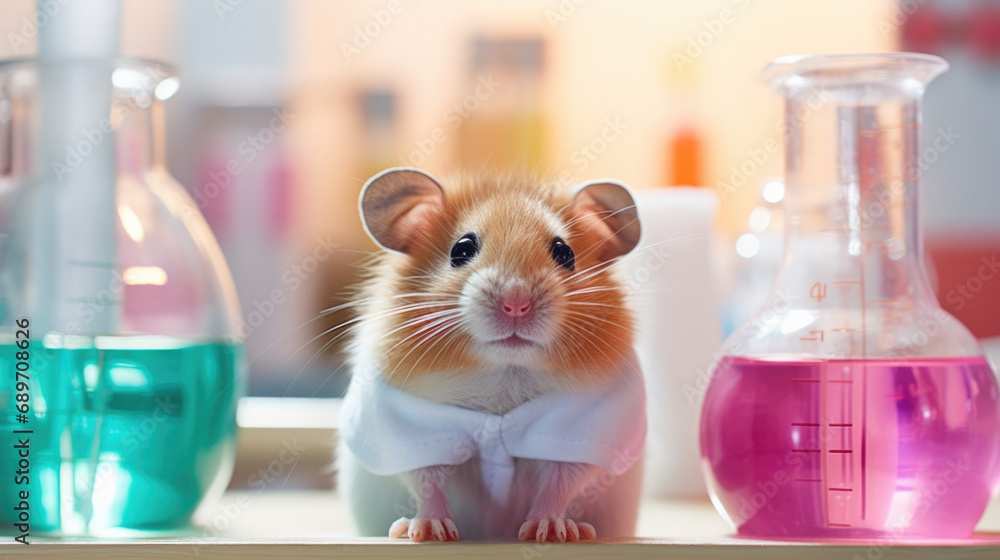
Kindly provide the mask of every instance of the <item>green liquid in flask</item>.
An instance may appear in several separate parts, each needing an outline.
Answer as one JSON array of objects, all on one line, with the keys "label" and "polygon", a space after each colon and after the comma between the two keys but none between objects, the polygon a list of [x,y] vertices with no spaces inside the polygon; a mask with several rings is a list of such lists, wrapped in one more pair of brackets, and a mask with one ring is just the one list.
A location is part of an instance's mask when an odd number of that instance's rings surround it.
[{"label": "green liquid in flask", "polygon": [[[0,510],[3,531],[11,532],[20,491],[29,490],[31,532],[98,535],[122,529],[163,530],[185,526],[206,493],[221,493],[231,476],[235,445],[236,405],[243,386],[238,373],[242,358],[242,346],[219,341],[186,341],[160,337],[71,337],[74,342],[56,347],[33,340],[29,347],[30,410],[26,424],[19,421],[15,407],[17,346],[9,343],[0,344],[0,372],[0,437],[4,460],[0,461],[0,503],[11,505]],[[14,446],[23,438],[30,438],[30,467],[27,484],[15,484],[18,462]],[[16,434],[14,430],[31,430],[31,434]]]}]

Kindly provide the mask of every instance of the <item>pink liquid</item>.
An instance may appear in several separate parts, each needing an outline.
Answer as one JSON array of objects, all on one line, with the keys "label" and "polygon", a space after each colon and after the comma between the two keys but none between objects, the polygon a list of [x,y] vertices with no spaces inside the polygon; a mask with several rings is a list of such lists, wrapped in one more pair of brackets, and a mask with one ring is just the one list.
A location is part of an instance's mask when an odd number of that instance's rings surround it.
[{"label": "pink liquid", "polygon": [[996,376],[984,358],[884,360],[770,361],[727,357],[715,373],[705,398],[700,428],[702,461],[710,491],[716,502],[734,522],[741,536],[794,538],[968,538],[1000,483],[1000,395]]}]

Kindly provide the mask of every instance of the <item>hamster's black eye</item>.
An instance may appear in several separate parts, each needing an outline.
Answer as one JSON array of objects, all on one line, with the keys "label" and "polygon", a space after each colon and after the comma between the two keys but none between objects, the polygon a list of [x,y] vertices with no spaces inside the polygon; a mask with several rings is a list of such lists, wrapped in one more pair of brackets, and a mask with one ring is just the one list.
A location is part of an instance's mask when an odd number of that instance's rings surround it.
[{"label": "hamster's black eye", "polygon": [[570,271],[575,271],[575,254],[571,247],[565,243],[562,239],[557,237],[553,241],[551,251],[552,257],[556,263]]},{"label": "hamster's black eye", "polygon": [[463,266],[472,260],[478,253],[480,248],[478,238],[475,233],[469,232],[461,237],[453,246],[450,253],[450,260],[452,268],[458,268]]}]

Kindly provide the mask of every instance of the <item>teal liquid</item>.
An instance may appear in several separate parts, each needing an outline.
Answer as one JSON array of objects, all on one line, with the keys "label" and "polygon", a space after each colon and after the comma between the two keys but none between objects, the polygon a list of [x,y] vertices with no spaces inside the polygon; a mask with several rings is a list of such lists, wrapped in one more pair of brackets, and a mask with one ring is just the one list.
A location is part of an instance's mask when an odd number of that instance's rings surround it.
[{"label": "teal liquid", "polygon": [[[17,422],[15,406],[15,345],[0,345],[0,531],[10,532],[19,490],[30,490],[31,532],[98,535],[120,529],[159,530],[183,527],[207,493],[221,493],[231,476],[235,449],[236,405],[243,388],[238,373],[242,357],[241,346],[226,343],[181,341],[160,337],[75,337],[75,343],[54,348],[33,340],[30,346],[30,410],[28,424]],[[30,428],[30,482],[26,485],[14,485],[17,462],[14,446],[23,435],[12,431]]]}]

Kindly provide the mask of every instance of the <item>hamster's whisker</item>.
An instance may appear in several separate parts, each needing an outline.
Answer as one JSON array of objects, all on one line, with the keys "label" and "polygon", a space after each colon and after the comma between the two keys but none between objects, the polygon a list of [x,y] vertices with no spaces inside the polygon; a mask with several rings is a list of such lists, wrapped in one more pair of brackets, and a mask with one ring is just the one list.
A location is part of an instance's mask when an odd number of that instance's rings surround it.
[{"label": "hamster's whisker", "polygon": [[[456,315],[449,315],[442,317],[438,317],[433,319],[429,319],[429,323],[418,328],[404,337],[383,353],[386,356],[401,345],[407,342],[431,329],[433,329],[443,324],[453,320],[458,316],[456,311]],[[428,322],[426,318],[423,322]]]},{"label": "hamster's whisker", "polygon": [[386,296],[354,297],[349,301],[320,311],[319,316],[323,316],[329,314],[359,306],[364,304],[385,299],[397,299],[401,298],[425,296],[432,297],[436,296],[441,297],[454,297],[446,294],[440,294],[429,292],[426,293],[416,292]]},{"label": "hamster's whisker", "polygon": [[[580,316],[588,321],[597,320],[607,324],[615,326],[626,330],[632,334],[636,334],[636,326],[624,325],[620,323],[606,318],[576,310],[565,310],[566,313],[572,316]],[[598,325],[591,325],[596,327],[600,332],[614,336],[608,329]],[[623,342],[630,344],[632,343],[618,338]]]},{"label": "hamster's whisker", "polygon": [[[341,333],[333,337],[322,345],[318,351],[314,353],[312,357],[303,365],[295,375],[289,384],[288,388],[283,396],[287,396],[303,372],[307,369],[338,339],[349,331],[346,330]],[[278,370],[279,372],[289,360],[296,354],[325,333],[321,333],[302,346],[286,358]]]},{"label": "hamster's whisker", "polygon": [[600,221],[604,221],[620,213],[636,208],[636,205],[634,205],[625,206],[616,210],[605,210],[588,213],[568,222],[566,227],[569,227],[590,216],[594,216],[602,214],[608,214],[600,219]]},{"label": "hamster's whisker", "polygon": [[608,269],[615,264],[616,264],[617,260],[612,260],[608,261],[603,261],[577,271],[570,275],[567,279],[567,283],[572,283],[584,281]]},{"label": "hamster's whisker", "polygon": [[330,314],[345,310],[375,301],[383,299],[398,299],[418,297],[446,297],[457,301],[458,297],[444,294],[440,294],[429,292],[412,292],[408,293],[400,294],[390,296],[360,298],[332,307],[320,311],[316,317],[310,320],[310,322],[318,319]]},{"label": "hamster's whisker", "polygon": [[391,307],[387,309],[362,314],[352,319],[352,321],[367,319],[379,319],[410,312],[420,311],[426,309],[440,308],[451,309],[455,308],[456,301],[442,301],[423,301]]},{"label": "hamster's whisker", "polygon": [[[412,353],[428,341],[443,332],[453,330],[458,327],[461,323],[453,318],[449,317],[438,321],[433,325],[423,328],[419,331],[406,337],[404,340],[411,339],[413,336],[429,329],[435,329],[429,333],[425,333],[412,347],[403,357],[399,359],[393,369],[387,376],[387,378],[393,377],[398,369]],[[420,359],[417,360],[411,368],[403,382],[404,384]],[[385,353],[387,354],[392,351],[390,350]]]},{"label": "hamster's whisker", "polygon": [[[597,251],[601,246],[609,240],[615,238],[617,234],[639,221],[637,216],[635,219],[631,220],[613,232],[613,235],[606,238],[590,247],[580,255],[581,257],[586,256],[593,252]],[[614,215],[613,213],[600,220],[602,221]]]},{"label": "hamster's whisker", "polygon": [[707,238],[709,234],[692,234],[679,236],[644,245],[634,250],[626,256],[618,258],[616,262],[623,263],[632,260],[655,248],[672,245],[678,243]]},{"label": "hamster's whisker", "polygon": [[[591,338],[591,334],[584,330],[578,325],[572,323],[566,322],[562,326],[570,331],[570,332],[588,340]],[[588,368],[583,368],[584,372],[587,374],[588,380],[591,385],[594,385],[594,380]],[[610,362],[610,357],[608,356],[595,344],[593,347],[602,353]],[[559,351],[564,354],[569,354],[568,349],[563,349]],[[603,342],[607,343],[605,340],[598,338]],[[564,363],[569,363],[564,361]]]},{"label": "hamster's whisker", "polygon": [[[658,343],[652,340],[632,328],[631,333],[635,338],[639,339],[653,347],[663,348]],[[600,329],[601,335],[609,336],[627,344],[632,345],[632,343],[624,340],[613,333],[609,332],[605,329]],[[664,365],[654,358],[653,359],[654,363],[652,365],[654,369],[662,371],[669,371]],[[587,320],[598,318],[591,315],[570,311],[570,314],[579,315]],[[658,407],[661,412],[663,408],[661,403],[655,401],[654,405]],[[661,387],[665,387],[665,383],[657,378],[656,381]],[[600,341],[611,346],[604,338],[600,336]],[[572,327],[572,324],[567,323],[566,326]],[[675,406],[678,403],[674,402]]]},{"label": "hamster's whisker", "polygon": [[424,242],[424,246],[428,247],[432,247],[435,253],[443,259],[448,260],[449,256],[447,252],[439,248],[435,242],[423,232],[418,229],[417,228],[416,232],[422,239],[425,243]]},{"label": "hamster's whisker", "polygon": [[567,298],[575,296],[601,292],[618,291],[622,289],[618,286],[601,285],[597,286],[591,286],[570,291],[562,295]]},{"label": "hamster's whisker", "polygon": [[[416,336],[427,330],[436,328],[443,324],[447,326],[449,321],[454,321],[456,317],[447,317],[443,319],[436,321],[432,324],[423,327],[400,340],[389,349],[382,354],[388,356],[399,346]],[[397,360],[395,365],[392,370],[385,375],[385,383],[388,384],[390,379],[395,375],[395,373],[405,360],[414,350],[420,346],[421,342],[418,342],[410,351],[399,360]],[[432,332],[430,336],[434,336]]]},{"label": "hamster's whisker", "polygon": [[354,307],[374,300],[374,298],[366,298],[358,299],[328,308],[321,310],[318,314],[316,318],[319,318],[329,314],[334,313]]},{"label": "hamster's whisker", "polygon": [[403,277],[403,281],[412,280],[433,280],[438,277],[430,274],[426,275],[411,275]]},{"label": "hamster's whisker", "polygon": [[346,306],[338,306],[338,308],[333,308],[329,310],[325,310],[320,312],[314,317],[291,329],[275,339],[272,343],[265,348],[252,359],[247,362],[244,367],[248,366],[254,362],[259,357],[268,351],[276,344],[290,335],[324,317],[329,314],[342,309],[346,309]]},{"label": "hamster's whisker", "polygon": [[364,302],[378,301],[382,299],[401,299],[427,297],[428,298],[437,298],[437,301],[443,300],[454,301],[458,300],[459,296],[429,292],[405,292],[407,293],[396,294],[389,296],[364,298]]},{"label": "hamster's whisker", "polygon": [[391,331],[379,337],[379,339],[384,338],[397,332],[423,323],[447,317],[449,318],[460,316],[460,310],[449,309],[431,313],[423,314],[405,321]]},{"label": "hamster's whisker", "polygon": [[[420,302],[422,303],[400,306],[379,313],[356,317],[345,321],[324,330],[304,343],[296,350],[287,356],[281,365],[278,370],[279,371],[287,364],[289,360],[318,339],[334,332],[339,329],[346,329],[332,338],[322,347],[324,349],[350,332],[349,328],[366,319],[381,319],[424,308],[430,302]],[[443,305],[433,305],[430,307],[444,307],[447,303]]]},{"label": "hamster's whisker", "polygon": [[[630,328],[630,333],[634,337],[644,342],[650,346],[660,348],[662,351],[660,344],[637,331],[635,328]],[[669,371],[664,365],[654,358],[653,359],[655,369],[662,371]],[[602,329],[602,334],[615,338],[624,343],[631,345],[633,343],[628,342],[613,334]],[[571,312],[571,314],[577,314],[586,319],[592,319],[597,318],[590,315]],[[665,383],[657,378],[657,383],[658,383],[665,388]],[[656,402],[657,407],[661,405]]]},{"label": "hamster's whisker", "polygon": [[626,256],[599,263],[590,267],[576,272],[567,279],[567,282],[580,282],[601,272],[604,270],[598,270],[593,274],[583,277],[582,275],[589,271],[603,266],[608,267],[615,265],[620,265],[642,256],[647,252],[656,248],[681,242],[694,240],[707,237],[707,234],[693,234],[691,235],[679,236],[669,239],[645,245],[634,250]]},{"label": "hamster's whisker", "polygon": [[[597,342],[602,343],[619,357],[622,361],[626,361],[626,357],[620,353],[606,338],[607,336],[614,338],[629,347],[633,345],[632,341],[627,341],[616,335],[604,326],[591,325],[597,327],[595,334],[602,335],[595,338]],[[597,343],[593,346],[604,355],[609,361],[613,361],[610,356],[603,351]],[[590,315],[574,312],[589,319],[596,318]],[[568,323],[565,325],[571,328],[579,328],[579,326]],[[612,321],[602,319],[604,322],[620,326]],[[578,333],[584,333],[587,331],[577,330]]]},{"label": "hamster's whisker", "polygon": [[[612,239],[618,236],[616,235],[640,220],[636,217],[613,232],[613,235],[596,243],[578,255],[576,256],[581,259],[595,252],[611,239]],[[617,262],[620,258],[615,258],[605,262],[612,263]]]},{"label": "hamster's whisker", "polygon": [[[295,383],[303,371],[314,363],[317,358],[328,348],[338,340],[350,332],[351,327],[366,319],[382,319],[406,313],[437,307],[452,307],[458,300],[458,296],[447,296],[430,292],[409,292],[388,297],[392,299],[400,299],[420,297],[449,297],[449,301],[426,301],[394,307],[377,313],[363,315],[340,323],[319,333],[290,354],[286,358],[279,367],[278,372],[296,355],[321,337],[326,336],[339,329],[346,329],[325,342],[321,347],[306,363],[295,376],[289,387]],[[377,298],[363,298],[322,311],[317,318],[339,311],[368,303]],[[388,336],[399,330],[433,318],[434,314],[422,314],[416,321],[412,319],[405,322],[391,333],[387,333],[382,336]],[[459,313],[454,309],[445,309],[450,312]]]},{"label": "hamster's whisker", "polygon": [[[455,346],[455,351],[451,352],[451,356],[444,369],[446,371],[451,371],[453,363],[458,356],[463,356],[468,352],[474,341],[474,339],[467,336],[465,337],[453,336],[447,345],[449,345],[456,341],[460,343]],[[467,323],[464,319],[460,321],[460,327],[465,327]]]},{"label": "hamster's whisker", "polygon": [[570,220],[566,223],[566,227],[568,228],[591,216],[596,216],[602,214],[610,214],[601,219],[602,221],[608,218],[612,214],[613,210],[602,210],[600,211],[596,211],[583,214],[574,219]]},{"label": "hamster's whisker", "polygon": [[452,302],[419,302],[395,307],[374,313],[361,315],[342,322],[325,330],[311,340],[311,342],[320,337],[342,328],[348,327],[367,319],[382,319],[410,312],[418,311],[423,309],[443,307],[450,308]]},{"label": "hamster's whisker", "polygon": [[[550,347],[551,354],[558,358],[561,362],[566,371],[570,371],[570,364],[568,360],[568,356],[570,353],[568,345],[554,345]],[[565,324],[565,321],[562,323]]]},{"label": "hamster's whisker", "polygon": [[613,309],[621,309],[621,306],[611,304],[595,302],[587,302],[570,300],[565,303],[571,305],[585,306],[602,307]]},{"label": "hamster's whisker", "polygon": [[[411,351],[421,347],[427,342],[431,341],[413,363],[403,380],[401,381],[399,386],[403,387],[415,369],[421,362],[428,352],[436,345],[443,340],[453,338],[447,335],[458,328],[462,323],[460,320],[452,324],[443,326],[432,333],[422,338],[414,347]],[[399,363],[402,364],[406,357]],[[441,353],[439,349],[438,355]],[[433,364],[433,360],[429,363]]]},{"label": "hamster's whisker", "polygon": [[[406,321],[390,331],[379,336],[376,340],[380,341],[387,338],[400,331],[416,327],[423,323],[440,322],[440,320],[448,320],[459,316],[460,312],[457,310],[445,310],[445,311],[428,314],[424,314]],[[419,334],[428,328],[432,328],[435,323],[429,325],[425,325],[401,340],[386,352],[386,355],[393,350],[400,344],[404,343],[407,339]]]},{"label": "hamster's whisker", "polygon": [[[333,312],[334,311],[327,312],[323,311],[316,316],[289,330],[280,336],[274,339],[268,346],[261,350],[253,357],[246,361],[242,366],[241,372],[247,372],[252,364],[277,344],[294,333]],[[268,378],[268,384],[281,370],[280,368]],[[289,360],[286,360],[281,367]]]},{"label": "hamster's whisker", "polygon": [[425,301],[394,307],[358,316],[362,318],[383,318],[404,313],[417,312],[425,310],[438,308],[443,309],[456,309],[455,301]]},{"label": "hamster's whisker", "polygon": [[[422,347],[425,342],[439,333],[458,327],[452,318],[452,320],[446,320],[436,324],[432,327],[430,332],[424,334],[400,359],[394,360],[395,364],[390,371],[385,374],[385,381],[387,385],[396,376],[396,373],[414,351]],[[397,386],[402,387],[408,379],[410,371]],[[390,353],[386,352],[387,356]]]},{"label": "hamster's whisker", "polygon": [[[447,337],[448,341],[441,347],[436,355],[431,359],[430,364],[433,365],[440,356],[443,350],[447,348],[456,341],[461,340],[461,337]],[[463,326],[466,322],[465,318],[460,318],[458,322],[459,326]],[[449,360],[449,367],[455,356],[453,355],[451,360]],[[449,368],[445,368],[446,372]],[[445,336],[440,338],[446,338]]]}]

